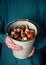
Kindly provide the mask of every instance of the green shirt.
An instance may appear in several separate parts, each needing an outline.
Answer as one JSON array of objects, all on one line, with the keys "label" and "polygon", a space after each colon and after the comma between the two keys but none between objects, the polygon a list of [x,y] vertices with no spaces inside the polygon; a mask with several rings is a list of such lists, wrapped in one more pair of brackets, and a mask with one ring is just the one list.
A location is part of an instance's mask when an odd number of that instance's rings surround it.
[{"label": "green shirt", "polygon": [[[42,47],[46,46],[46,33],[45,35],[46,29],[46,4],[45,0],[0,0],[0,41],[2,44],[2,48],[1,61],[1,65],[26,65],[24,64],[29,65],[41,65],[41,59],[39,58],[41,58],[40,54],[39,49],[44,48]],[[37,23],[38,27],[39,25],[40,33],[38,37],[37,36],[35,43],[34,44],[34,48],[35,46],[36,50],[33,56],[29,58],[21,60],[19,59],[15,59],[17,58],[13,57],[12,50],[7,47],[5,43],[5,41],[6,35],[4,30],[10,22],[14,21],[20,18],[26,18],[32,20],[36,23]]]}]

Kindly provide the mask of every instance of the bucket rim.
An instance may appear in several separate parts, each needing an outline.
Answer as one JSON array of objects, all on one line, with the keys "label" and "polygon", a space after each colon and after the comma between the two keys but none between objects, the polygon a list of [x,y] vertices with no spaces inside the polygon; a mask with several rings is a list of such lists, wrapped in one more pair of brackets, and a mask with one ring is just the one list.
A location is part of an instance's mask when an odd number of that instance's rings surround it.
[{"label": "bucket rim", "polygon": [[15,40],[21,42],[25,42],[30,41],[39,35],[40,31],[39,27],[33,20],[29,20],[29,18],[27,22],[31,23],[35,25],[37,29],[37,33],[32,39],[28,40],[20,41],[15,39],[11,37],[10,36],[8,33],[8,29],[11,24],[17,22],[18,20],[13,21],[7,24],[6,28],[5,26],[5,31],[6,35]]}]

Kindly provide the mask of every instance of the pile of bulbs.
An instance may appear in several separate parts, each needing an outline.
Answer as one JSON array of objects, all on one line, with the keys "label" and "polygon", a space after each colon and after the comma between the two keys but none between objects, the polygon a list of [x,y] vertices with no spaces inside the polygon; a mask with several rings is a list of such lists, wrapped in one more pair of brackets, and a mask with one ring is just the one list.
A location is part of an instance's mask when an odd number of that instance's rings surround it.
[{"label": "pile of bulbs", "polygon": [[20,25],[11,30],[10,31],[10,37],[12,37],[14,39],[21,41],[28,40],[32,39],[35,35],[35,30],[34,29],[30,29],[28,25],[27,24],[25,25]]}]

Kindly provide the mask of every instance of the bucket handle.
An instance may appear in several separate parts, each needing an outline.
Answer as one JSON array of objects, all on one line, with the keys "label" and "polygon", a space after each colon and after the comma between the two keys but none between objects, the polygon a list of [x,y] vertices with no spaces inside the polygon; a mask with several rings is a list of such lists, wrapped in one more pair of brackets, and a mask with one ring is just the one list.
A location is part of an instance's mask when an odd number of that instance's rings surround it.
[{"label": "bucket handle", "polygon": [[17,21],[30,21],[27,19],[17,19]]}]

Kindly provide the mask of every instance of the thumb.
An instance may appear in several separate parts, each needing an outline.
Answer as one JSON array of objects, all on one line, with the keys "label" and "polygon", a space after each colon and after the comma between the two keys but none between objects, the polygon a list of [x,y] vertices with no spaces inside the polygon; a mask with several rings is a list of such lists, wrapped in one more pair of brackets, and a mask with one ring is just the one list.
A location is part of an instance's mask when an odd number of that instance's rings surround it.
[{"label": "thumb", "polygon": [[35,48],[33,46],[31,53],[27,56],[29,57],[33,55],[35,51]]}]

